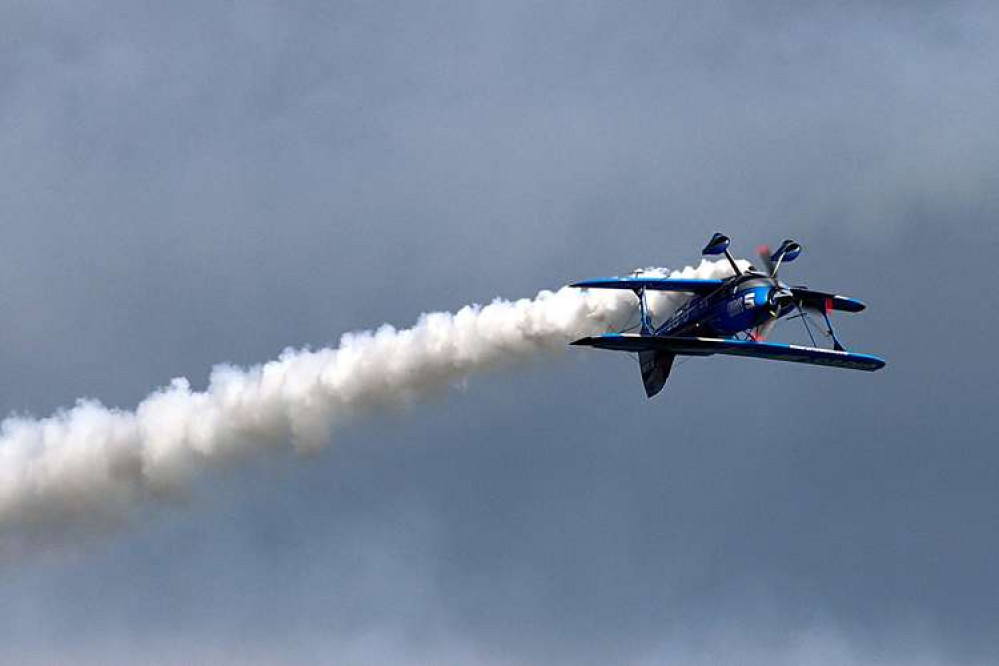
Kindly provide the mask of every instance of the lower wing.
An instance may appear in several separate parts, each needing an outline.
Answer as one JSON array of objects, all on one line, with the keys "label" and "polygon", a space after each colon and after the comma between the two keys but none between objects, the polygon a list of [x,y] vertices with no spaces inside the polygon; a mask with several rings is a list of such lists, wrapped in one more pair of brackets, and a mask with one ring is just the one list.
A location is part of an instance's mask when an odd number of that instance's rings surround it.
[{"label": "lower wing", "polygon": [[875,356],[836,350],[787,344],[748,341],[718,338],[647,336],[635,334],[611,334],[584,338],[571,343],[575,345],[588,346],[597,348],[631,352],[652,351],[661,351],[679,355],[705,356],[717,354],[742,356],[870,371],[878,370],[885,365],[885,361]]}]

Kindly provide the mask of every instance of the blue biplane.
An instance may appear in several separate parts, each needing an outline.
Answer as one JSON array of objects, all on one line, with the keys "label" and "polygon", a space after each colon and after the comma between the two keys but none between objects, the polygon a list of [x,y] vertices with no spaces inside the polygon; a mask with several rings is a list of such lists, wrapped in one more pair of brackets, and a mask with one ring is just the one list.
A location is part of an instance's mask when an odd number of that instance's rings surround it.
[{"label": "blue biplane", "polygon": [[[614,333],[575,340],[574,345],[637,353],[646,394],[651,398],[662,390],[670,374],[676,356],[704,356],[723,354],[872,371],[882,368],[886,362],[875,356],[846,351],[833,331],[829,316],[830,311],[861,312],[866,306],[856,299],[786,284],[777,278],[781,264],[793,261],[803,249],[793,240],[785,240],[772,255],[764,246],[759,251],[766,271],[751,267],[742,271],[728,249],[731,239],[717,232],[701,253],[708,255],[724,254],[735,273],[726,279],[687,279],[634,276],[586,280],[574,283],[572,287],[632,290],[638,298],[640,319],[638,333]],[[801,318],[814,346],[765,342],[763,336],[777,320],[788,315]],[[688,292],[693,296],[659,326],[654,326],[646,299],[646,291]],[[824,334],[832,341],[832,349],[818,347],[805,312],[819,313],[825,324]]]}]

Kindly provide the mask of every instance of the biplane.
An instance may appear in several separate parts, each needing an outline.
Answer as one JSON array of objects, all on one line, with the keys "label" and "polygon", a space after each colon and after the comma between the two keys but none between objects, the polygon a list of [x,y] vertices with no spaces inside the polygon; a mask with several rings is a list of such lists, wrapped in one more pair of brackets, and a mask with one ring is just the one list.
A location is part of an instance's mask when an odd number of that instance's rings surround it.
[{"label": "biplane", "polygon": [[[790,286],[777,277],[781,266],[794,260],[802,253],[802,246],[792,240],[785,240],[775,252],[760,248],[763,269],[752,266],[742,270],[729,251],[730,238],[717,232],[701,252],[706,255],[724,255],[732,267],[733,276],[722,279],[692,279],[643,276],[640,272],[630,276],[584,280],[570,285],[577,288],[632,290],[638,298],[639,310],[638,331],[606,334],[579,339],[570,344],[637,354],[646,393],[650,398],[659,393],[666,384],[677,356],[732,355],[868,371],[884,368],[885,361],[875,356],[846,350],[834,332],[829,315],[833,311],[858,313],[867,307],[857,299],[798,286]],[[813,346],[768,342],[764,338],[774,324],[783,317],[802,319]],[[691,297],[657,326],[654,322],[646,298],[648,291],[688,292]],[[808,314],[820,316],[826,330],[816,331],[830,339],[832,348],[818,347]]]}]

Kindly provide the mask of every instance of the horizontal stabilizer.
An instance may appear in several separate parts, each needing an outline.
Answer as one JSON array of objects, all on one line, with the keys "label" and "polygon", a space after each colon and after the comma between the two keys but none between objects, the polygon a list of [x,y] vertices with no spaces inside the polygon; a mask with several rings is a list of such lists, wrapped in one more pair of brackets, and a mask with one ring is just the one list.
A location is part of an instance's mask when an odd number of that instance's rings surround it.
[{"label": "horizontal stabilizer", "polygon": [[875,356],[838,350],[777,343],[760,342],[718,338],[647,336],[632,334],[609,334],[581,339],[571,344],[613,350],[635,352],[655,351],[679,355],[706,356],[716,354],[741,356],[870,371],[878,370],[885,365],[885,361]]},{"label": "horizontal stabilizer", "polygon": [[797,301],[802,305],[828,311],[832,310],[849,312],[854,313],[863,311],[867,306],[863,303],[853,298],[795,287],[790,290]]},{"label": "horizontal stabilizer", "polygon": [[585,280],[573,283],[571,287],[584,288],[617,289],[638,290],[642,289],[662,291],[689,292],[697,294],[705,294],[713,291],[724,284],[724,280],[706,279],[688,279],[641,277],[616,277]]}]

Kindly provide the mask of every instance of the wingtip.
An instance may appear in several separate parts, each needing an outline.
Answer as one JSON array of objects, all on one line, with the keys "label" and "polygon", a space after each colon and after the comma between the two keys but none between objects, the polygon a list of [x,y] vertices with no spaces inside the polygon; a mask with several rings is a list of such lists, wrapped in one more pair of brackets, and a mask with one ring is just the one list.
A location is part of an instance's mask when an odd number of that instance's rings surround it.
[{"label": "wingtip", "polygon": [[866,358],[867,366],[858,368],[870,372],[877,371],[885,367],[887,363],[883,358],[869,354],[861,354],[859,355]]}]

